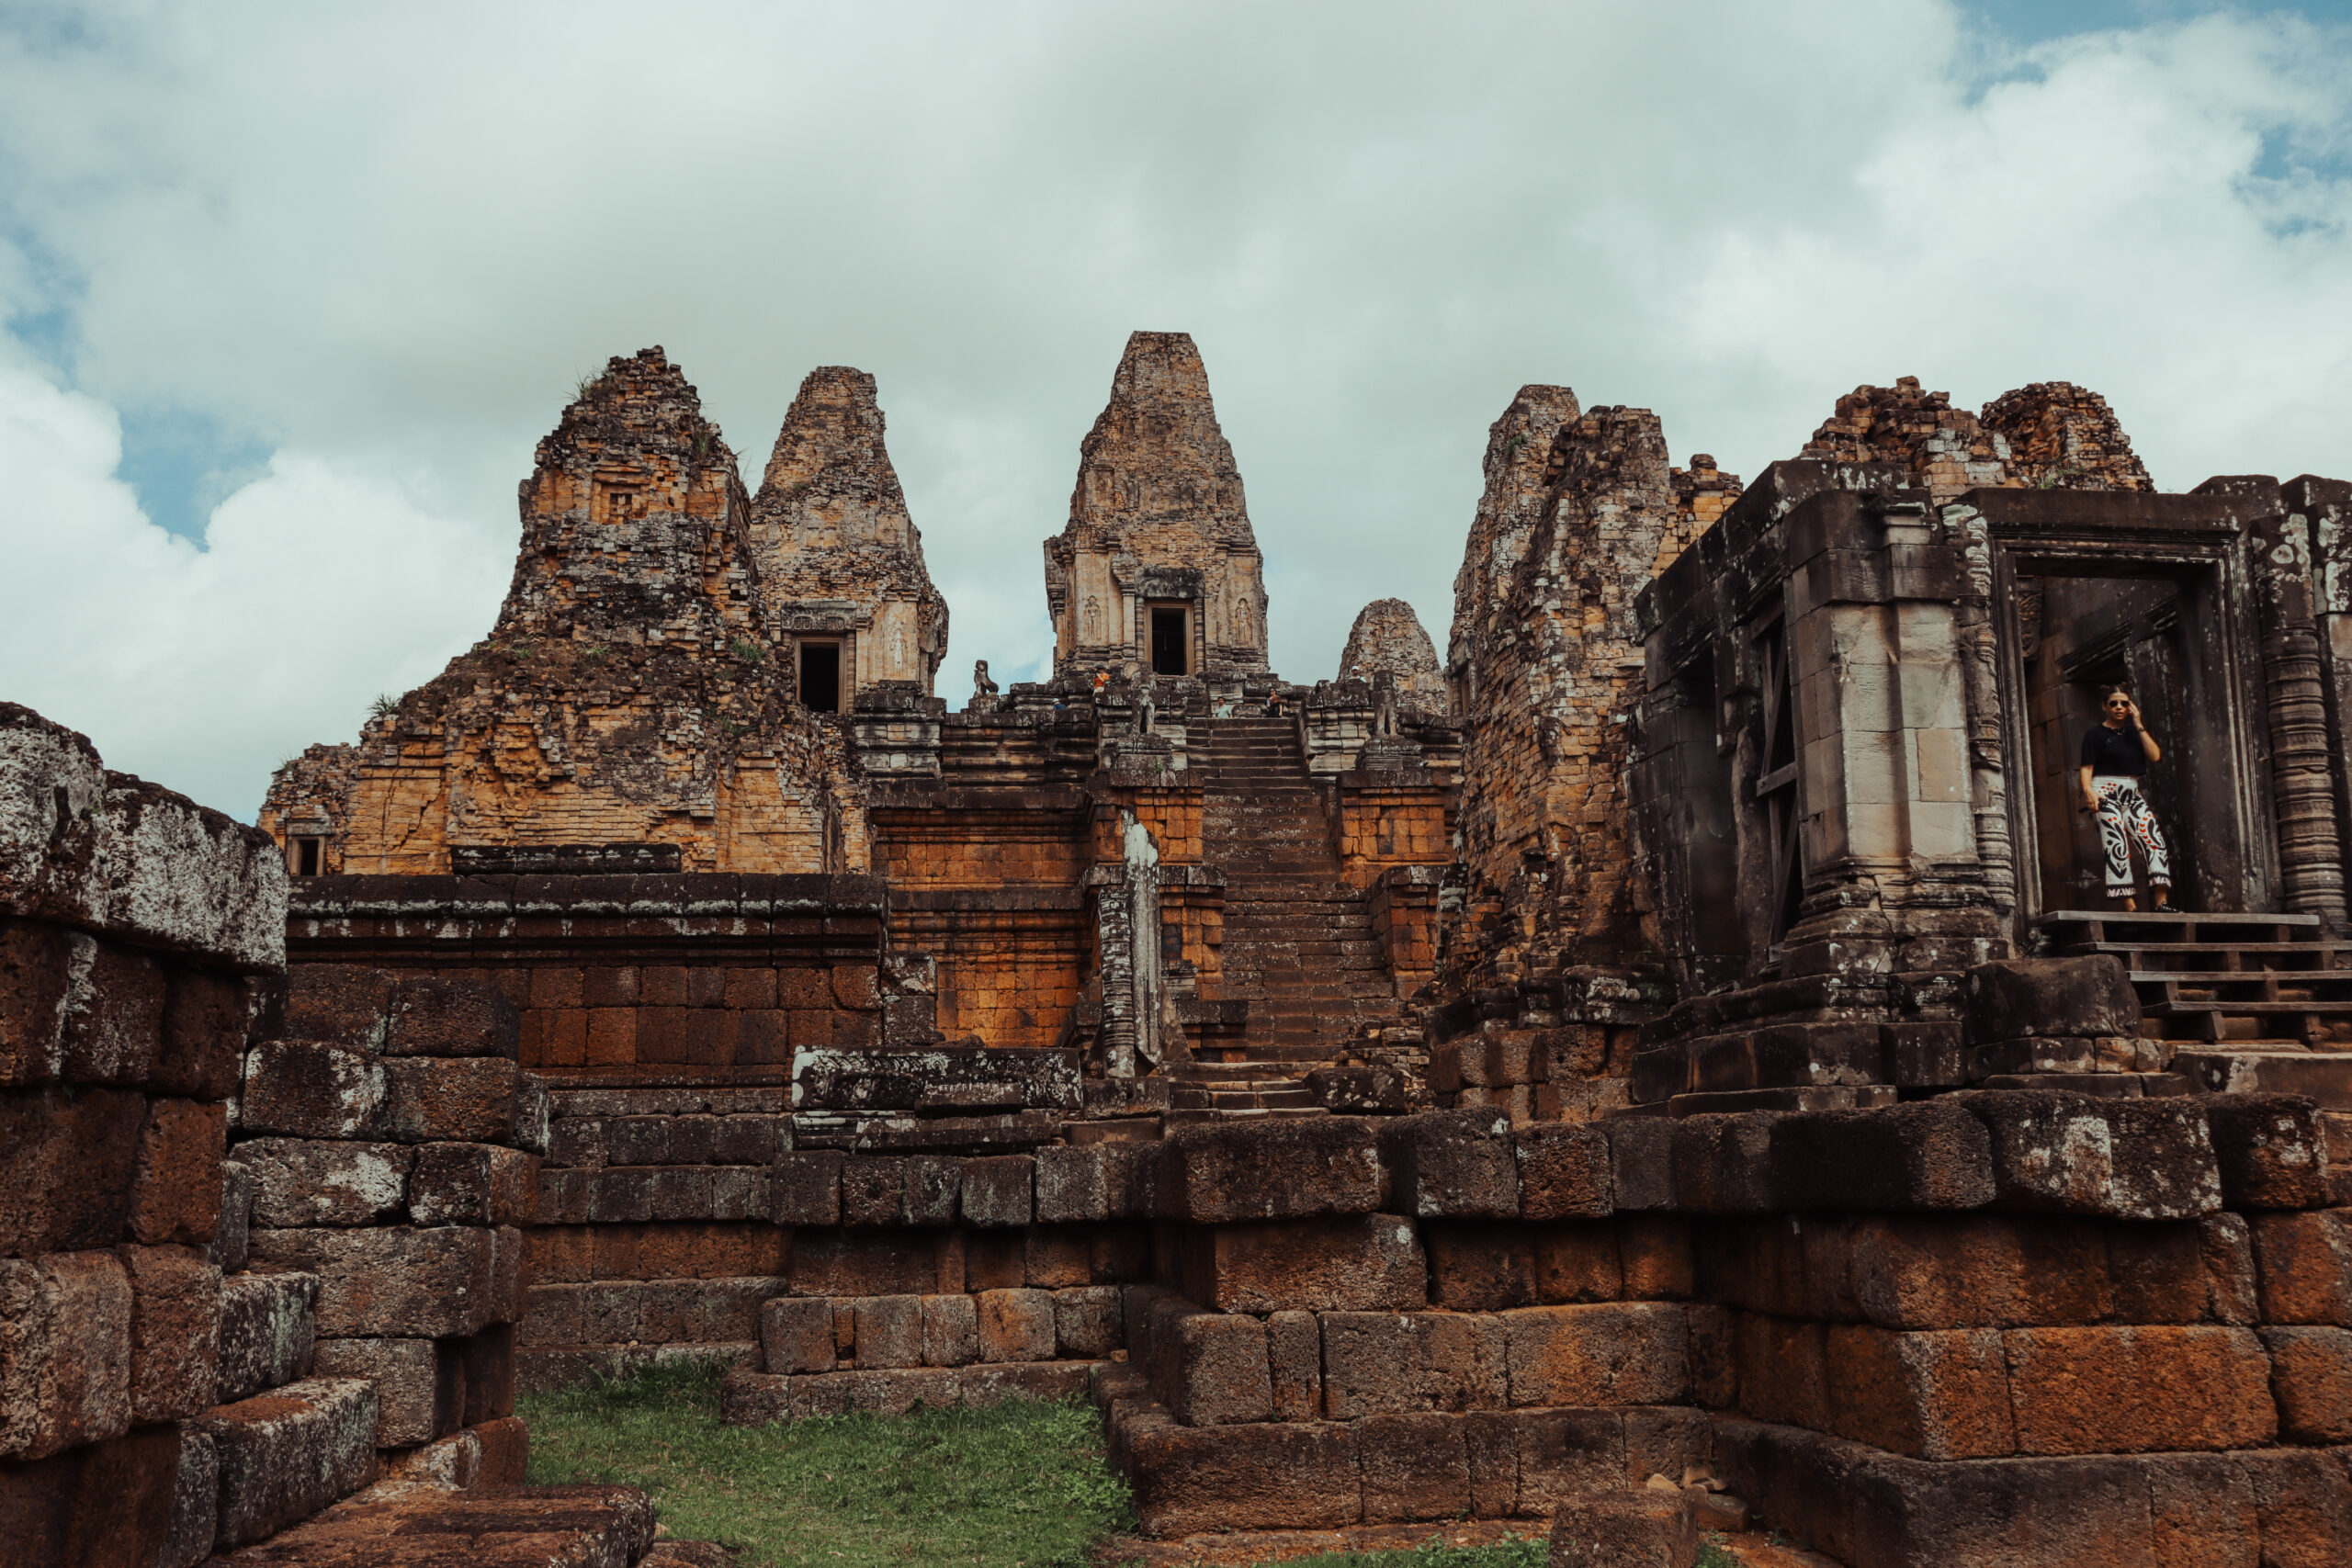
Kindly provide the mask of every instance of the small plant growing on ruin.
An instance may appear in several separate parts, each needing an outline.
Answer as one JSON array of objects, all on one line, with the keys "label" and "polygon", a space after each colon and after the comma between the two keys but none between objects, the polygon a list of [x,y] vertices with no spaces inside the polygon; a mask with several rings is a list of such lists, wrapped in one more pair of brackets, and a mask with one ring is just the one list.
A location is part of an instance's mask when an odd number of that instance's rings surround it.
[{"label": "small plant growing on ruin", "polygon": [[371,700],[368,710],[371,720],[383,720],[394,716],[398,710],[397,700],[388,694],[380,693]]},{"label": "small plant growing on ruin", "polygon": [[573,390],[575,401],[582,401],[591,398],[605,378],[603,372],[584,372],[577,378]]},{"label": "small plant growing on ruin", "polygon": [[730,640],[729,649],[737,659],[754,665],[763,663],[765,652],[755,644],[741,638]]}]

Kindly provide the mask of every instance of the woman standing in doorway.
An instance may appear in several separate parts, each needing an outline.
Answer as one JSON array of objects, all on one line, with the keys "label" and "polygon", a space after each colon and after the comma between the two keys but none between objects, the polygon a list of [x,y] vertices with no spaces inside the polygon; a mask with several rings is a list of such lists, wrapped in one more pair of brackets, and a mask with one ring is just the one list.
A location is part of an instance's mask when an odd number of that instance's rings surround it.
[{"label": "woman standing in doorway", "polygon": [[2143,728],[2137,705],[2122,687],[2109,687],[2103,699],[2104,722],[2085,735],[2080,760],[2081,809],[2097,817],[2105,860],[2105,883],[2108,897],[2121,899],[2124,910],[2137,910],[2131,853],[2136,842],[2144,859],[2154,910],[2169,910],[2170,869],[2168,845],[2161,827],[2140,787],[2141,776],[2163,756],[2158,740]]}]

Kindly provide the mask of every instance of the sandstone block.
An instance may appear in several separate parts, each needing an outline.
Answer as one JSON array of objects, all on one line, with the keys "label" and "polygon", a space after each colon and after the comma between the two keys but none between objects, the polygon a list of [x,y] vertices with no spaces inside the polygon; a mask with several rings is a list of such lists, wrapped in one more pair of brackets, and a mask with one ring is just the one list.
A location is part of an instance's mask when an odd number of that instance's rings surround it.
[{"label": "sandstone block", "polygon": [[151,1100],[147,1120],[141,1134],[127,1227],[130,1239],[152,1245],[176,1244],[202,1247],[213,1242],[219,1222],[220,1176],[226,1138],[225,1105],[175,1099]]},{"label": "sandstone block", "polygon": [[1092,1261],[1093,1239],[1091,1227],[1073,1225],[1035,1225],[1023,1230],[1024,1283],[1036,1288],[1054,1289],[1074,1288],[1093,1283]]},{"label": "sandstone block", "polygon": [[385,1055],[437,1058],[490,1057],[515,1058],[519,1051],[521,1015],[514,1001],[494,989],[480,985],[419,976],[401,979],[390,995],[384,1022],[382,1051]]},{"label": "sandstone block", "polygon": [[1618,1226],[1609,1221],[1570,1221],[1529,1228],[1535,1300],[1544,1304],[1573,1304],[1622,1300],[1625,1294],[1618,1245]]},{"label": "sandstone block", "polygon": [[1461,1416],[1443,1414],[1368,1416],[1356,1425],[1365,1523],[1375,1524],[1464,1517],[1472,1510],[1473,1498],[1466,1428]]},{"label": "sandstone block", "polygon": [[1211,1530],[1334,1529],[1362,1519],[1361,1479],[1354,1432],[1343,1425],[1265,1423],[1203,1428],[1182,1426],[1162,1416],[1141,1416],[1124,1419],[1113,1435],[1114,1450],[1123,1454],[1138,1511],[1146,1527],[1168,1537]]},{"label": "sandstone block", "polygon": [[1769,1188],[1773,1206],[1791,1210],[1940,1211],[1976,1209],[1991,1204],[1998,1194],[1992,1136],[1984,1122],[1951,1099],[1941,1099],[1878,1109],[1797,1112],[1779,1118],[1772,1125]]},{"label": "sandstone block", "polygon": [[724,1375],[720,1390],[721,1419],[729,1425],[750,1426],[851,1412],[902,1415],[920,1405],[931,1408],[989,1404],[1018,1397],[1056,1401],[1083,1393],[1091,1363],[1049,1361],[1028,1364],[847,1371],[809,1376],[781,1377],[736,1368]]},{"label": "sandstone block", "polygon": [[164,1540],[153,1560],[153,1568],[195,1568],[211,1555],[217,1533],[219,1500],[219,1470],[217,1451],[211,1438],[190,1422],[168,1429],[176,1434],[179,1451],[169,1520]]},{"label": "sandstone block", "polygon": [[[1489,1312],[1537,1303],[1533,1228],[1515,1224],[1475,1222],[1431,1222],[1423,1228],[1429,1260],[1428,1278],[1435,1306],[1457,1312]],[[1382,1304],[1348,1303],[1352,1308]],[[1415,1306],[1421,1303],[1399,1303],[1398,1306]]]},{"label": "sandstone block", "polygon": [[830,1151],[793,1151],[779,1155],[771,1175],[775,1221],[780,1224],[829,1226],[841,1224],[841,1177],[845,1156]]},{"label": "sandstone block", "polygon": [[922,1299],[922,1364],[934,1367],[961,1367],[980,1359],[978,1309],[974,1296],[960,1294],[924,1295]]},{"label": "sandstone block", "polygon": [[1825,1337],[1833,1431],[1889,1451],[1938,1460],[1996,1457],[2017,1451],[2004,1348],[1999,1332],[1989,1329],[1897,1334],[1874,1327],[1829,1325]]},{"label": "sandstone block", "polygon": [[[2237,1327],[2143,1327],[2015,1328],[2003,1333],[2019,1453],[2075,1454],[2224,1450],[2261,1446],[2276,1437],[2277,1416],[2269,1387],[2270,1363],[2255,1334]],[[2180,1397],[2187,1388],[2199,1391],[2194,1400]]]},{"label": "sandstone block", "polygon": [[1709,1411],[1733,1409],[1738,1403],[1738,1369],[1735,1349],[1731,1313],[1725,1308],[1711,1304],[1692,1304],[1687,1309],[1691,1397],[1694,1403]]},{"label": "sandstone block", "polygon": [[924,1364],[923,1297],[903,1294],[859,1298],[850,1304],[854,1314],[856,1365],[861,1369],[917,1367]]},{"label": "sandstone block", "polygon": [[1692,1294],[1694,1262],[1690,1222],[1677,1216],[1647,1214],[1621,1215],[1613,1222],[1623,1300],[1680,1300]]},{"label": "sandstone block", "polygon": [[1324,1414],[1345,1421],[1367,1415],[1500,1408],[1509,1404],[1505,1341],[1501,1321],[1494,1315],[1437,1312],[1430,1313],[1322,1313]]},{"label": "sandstone block", "polygon": [[1402,1113],[1407,1108],[1407,1092],[1404,1076],[1392,1066],[1372,1066],[1349,1067],[1323,1067],[1309,1071],[1303,1079],[1308,1093],[1325,1109],[1339,1115],[1375,1115]]},{"label": "sandstone block", "polygon": [[1481,1516],[1548,1518],[1571,1499],[1610,1490],[1623,1483],[1628,1468],[1623,1434],[1625,1413],[1606,1409],[1476,1411],[1464,1417],[1476,1510]]},{"label": "sandstone block", "polygon": [[385,1080],[384,1131],[391,1139],[410,1143],[450,1141],[499,1144],[543,1155],[548,1143],[549,1104],[542,1081],[512,1062],[498,1057],[441,1058],[386,1058],[382,1067]]},{"label": "sandstone block", "polygon": [[216,1403],[230,1404],[306,1376],[311,1367],[315,1336],[315,1305],[321,1283],[313,1273],[289,1272],[232,1275],[221,1281]]},{"label": "sandstone block", "polygon": [[[1856,1313],[1872,1324],[1890,1329],[1928,1330],[1965,1327],[2086,1324],[2104,1318],[2115,1308],[2103,1238],[2096,1227],[2086,1223],[1990,1216],[1911,1217],[1858,1218],[1850,1227],[1845,1270]],[[1831,1315],[1826,1301],[1814,1315]]]},{"label": "sandstone block", "polygon": [[2198,1237],[2207,1288],[2205,1317],[2213,1322],[2236,1325],[2251,1325],[2260,1320],[2259,1293],[2250,1228],[2242,1215],[2225,1213],[2207,1216],[2198,1224]]},{"label": "sandstone block", "polygon": [[1609,1145],[1611,1202],[1617,1212],[1670,1211],[1674,1201],[1672,1155],[1675,1128],[1672,1119],[1661,1117],[1619,1117],[1597,1124]]},{"label": "sandstone block", "polygon": [[315,1378],[211,1410],[197,1423],[217,1450],[220,1487],[217,1542],[223,1549],[262,1540],[346,1496],[372,1480],[376,1470],[375,1437],[380,1421],[375,1385],[357,1378]]},{"label": "sandstone block", "polygon": [[242,1271],[246,1264],[254,1185],[249,1169],[238,1160],[225,1160],[222,1167],[220,1216],[209,1252],[225,1275]]},{"label": "sandstone block", "polygon": [[2014,959],[1980,964],[1968,969],[1963,983],[1965,1039],[1972,1043],[1997,1042],[2030,1036],[2064,1037],[2131,1036],[2139,1033],[2140,1006],[2121,961],[2109,953],[2076,957]]},{"label": "sandstone block", "polygon": [[1274,1420],[1302,1422],[1318,1419],[1323,1407],[1320,1325],[1314,1314],[1299,1311],[1276,1312],[1267,1316],[1268,1357]]},{"label": "sandstone block", "polygon": [[160,1048],[145,1085],[151,1091],[204,1100],[223,1100],[236,1094],[248,1029],[261,982],[203,971],[176,964],[167,966]]},{"label": "sandstone block", "polygon": [[1426,1306],[1427,1269],[1412,1223],[1386,1215],[1366,1215],[1189,1228],[1182,1240],[1181,1280],[1184,1295],[1219,1310],[1260,1314],[1281,1310],[1403,1311]]},{"label": "sandstone block", "polygon": [[0,1092],[0,1256],[23,1256],[109,1247],[126,1235],[148,1112],[147,1101],[136,1093],[109,1089],[74,1091],[54,1089]]},{"label": "sandstone block", "polygon": [[252,1187],[250,1223],[267,1228],[376,1225],[397,1218],[407,1205],[409,1177],[415,1156],[411,1147],[396,1144],[273,1137],[254,1138],[237,1145],[236,1160],[248,1173]]},{"label": "sandstone block", "polygon": [[387,1081],[383,1061],[368,1052],[316,1042],[274,1041],[263,1043],[246,1054],[239,1101],[239,1134],[245,1138],[268,1135],[330,1140],[364,1139],[386,1135]]},{"label": "sandstone block", "polygon": [[458,1358],[429,1339],[358,1338],[319,1340],[315,1347],[311,1373],[316,1378],[368,1380],[376,1385],[379,1401],[379,1424],[372,1441],[379,1448],[404,1447],[434,1441],[463,1424],[465,1383]]},{"label": "sandstone block", "polygon": [[[141,1427],[121,1438],[71,1449],[41,1461],[0,1464],[0,1544],[13,1568],[187,1568],[211,1551],[210,1517],[197,1509],[213,1495],[209,1488],[192,1497],[189,1516],[182,1520],[174,1507],[183,1482],[181,1429],[169,1424]],[[185,1483],[191,1493],[201,1476],[186,1472]]]},{"label": "sandstone block", "polygon": [[435,1143],[417,1146],[408,1189],[412,1222],[420,1226],[528,1224],[537,1218],[538,1157],[518,1149],[477,1143]]},{"label": "sandstone block", "polygon": [[957,1216],[966,1161],[958,1157],[936,1156],[913,1156],[905,1159],[899,1223],[910,1226],[941,1226],[954,1224]]},{"label": "sandstone block", "polygon": [[1426,1112],[1393,1119],[1381,1127],[1378,1141],[1380,1158],[1389,1173],[1392,1204],[1403,1213],[1420,1217],[1517,1218],[1521,1210],[1517,1167],[1510,1116],[1492,1111],[1461,1110]]},{"label": "sandstone block", "polygon": [[288,1037],[340,1044],[380,1054],[389,1031],[390,1001],[400,978],[392,972],[362,964],[297,963],[287,969],[284,1027]]},{"label": "sandstone block", "polygon": [[0,1459],[40,1459],[69,1448],[120,1437],[132,1424],[133,1291],[121,1263],[112,1252],[85,1251],[0,1260]]},{"label": "sandstone block", "polygon": [[63,1067],[62,1018],[74,954],[83,947],[67,928],[27,920],[0,920],[0,1085],[17,1087],[53,1082]]},{"label": "sandstone block", "polygon": [[837,1366],[833,1306],[829,1299],[780,1296],[769,1300],[762,1305],[760,1323],[763,1369],[771,1374],[831,1372]]},{"label": "sandstone block", "polygon": [[1110,1201],[1111,1179],[1105,1166],[1114,1145],[1098,1144],[1090,1145],[1046,1145],[1036,1150],[1034,1156],[1035,1215],[1039,1224],[1079,1223],[1114,1218]]},{"label": "sandstone block", "polygon": [[1038,1361],[1053,1359],[1055,1342],[1055,1314],[1052,1294],[1046,1292],[1023,1288],[978,1292],[976,1302],[978,1358],[983,1362]]},{"label": "sandstone block", "polygon": [[1600,1131],[1590,1125],[1551,1122],[1520,1128],[1511,1139],[1516,1164],[1521,1218],[1541,1221],[1607,1216],[1612,1210],[1610,1143]]},{"label": "sandstone block", "polygon": [[2278,1450],[2245,1456],[2240,1461],[2251,1481],[2256,1510],[2261,1553],[2265,1568],[2272,1564],[2323,1565],[2341,1557],[2344,1541],[2352,1539],[2352,1477],[2341,1450]]},{"label": "sandstone block", "polygon": [[166,986],[163,966],[150,955],[77,932],[72,938],[66,991],[60,1013],[60,1077],[69,1081],[139,1087],[149,1081],[160,1042]]},{"label": "sandstone block", "polygon": [[189,1247],[126,1246],[116,1249],[132,1291],[130,1360],[131,1416],[135,1424],[175,1420],[191,1416],[215,1403],[221,1307],[221,1274],[201,1251]]},{"label": "sandstone block", "polygon": [[1161,1217],[1209,1224],[1374,1213],[1381,1201],[1381,1171],[1372,1130],[1356,1119],[1329,1117],[1253,1122],[1207,1123],[1178,1129],[1148,1151],[1156,1211]]},{"label": "sandstone block", "polygon": [[1123,1345],[1121,1304],[1117,1287],[1087,1285],[1058,1289],[1052,1292],[1057,1358],[1067,1359],[1105,1357]]},{"label": "sandstone block", "polygon": [[966,1224],[977,1226],[1012,1226],[1031,1224],[1034,1216],[1032,1159],[1026,1155],[974,1158],[964,1162],[961,1198],[961,1213]]},{"label": "sandstone block", "polygon": [[2352,1329],[2352,1208],[2294,1213],[2264,1213],[2249,1216],[2257,1277],[2261,1320],[2269,1324],[2330,1325]]},{"label": "sandstone block", "polygon": [[1682,1307],[1667,1303],[1624,1303],[1521,1308],[1498,1314],[1506,1352],[1510,1401],[1512,1405],[1600,1405],[1679,1403],[1687,1394],[1689,1377],[1687,1321]]},{"label": "sandstone block", "polygon": [[2193,1219],[2221,1208],[2221,1182],[2201,1101],[2197,1096],[2115,1100],[2031,1091],[1979,1091],[1965,1096],[1965,1109],[1984,1122],[1992,1140],[1997,1207],[2129,1220]]},{"label": "sandstone block", "polygon": [[315,1273],[322,1282],[317,1309],[319,1333],[334,1337],[434,1337],[471,1333],[493,1320],[499,1290],[496,1237],[491,1230],[468,1226],[446,1226],[427,1229],[340,1230],[309,1229],[255,1232],[252,1249],[254,1268]]},{"label": "sandstone block", "polygon": [[2307,1209],[2327,1207],[2329,1150],[2323,1120],[2313,1102],[2304,1097],[2216,1095],[2203,1100],[2225,1204],[2229,1209]]},{"label": "sandstone block", "polygon": [[[906,1232],[869,1232],[842,1229],[807,1229],[795,1233],[786,1263],[791,1293],[802,1295],[850,1296],[961,1291],[966,1283],[963,1254],[947,1240],[928,1239],[917,1246]],[[956,1233],[914,1233],[924,1237],[954,1236]]]},{"label": "sandstone block", "polygon": [[2310,1444],[2352,1444],[2352,1331],[2324,1326],[2264,1327],[2259,1336],[2271,1359],[2271,1389],[2278,1406],[2281,1436],[2290,1441]]},{"label": "sandstone block", "polygon": [[1565,1503],[1555,1517],[1549,1561],[1553,1568],[1690,1568],[1697,1559],[1701,1538],[1690,1501],[1680,1494],[1629,1489]]},{"label": "sandstone block", "polygon": [[905,1201],[905,1170],[907,1162],[903,1157],[850,1155],[841,1164],[839,1179],[842,1224],[866,1226],[895,1226],[900,1224]]}]

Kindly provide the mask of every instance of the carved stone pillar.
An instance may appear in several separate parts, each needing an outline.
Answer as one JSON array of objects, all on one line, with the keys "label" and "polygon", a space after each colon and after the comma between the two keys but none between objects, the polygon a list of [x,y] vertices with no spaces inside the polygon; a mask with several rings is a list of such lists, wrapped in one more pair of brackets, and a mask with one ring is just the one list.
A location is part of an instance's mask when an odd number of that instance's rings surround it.
[{"label": "carved stone pillar", "polygon": [[2261,625],[2267,716],[2271,742],[2273,795],[2278,828],[2282,902],[2290,912],[2318,914],[2332,927],[2342,928],[2346,915],[2342,833],[2335,798],[2318,627],[2314,612],[2308,522],[2301,514],[2266,519],[2251,526],[2248,542]]}]

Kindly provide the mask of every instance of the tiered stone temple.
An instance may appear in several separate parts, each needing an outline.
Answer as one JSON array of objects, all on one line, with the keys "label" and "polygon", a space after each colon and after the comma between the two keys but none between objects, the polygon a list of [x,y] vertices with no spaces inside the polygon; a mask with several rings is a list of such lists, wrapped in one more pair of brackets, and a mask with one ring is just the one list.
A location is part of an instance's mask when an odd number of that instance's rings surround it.
[{"label": "tiered stone temple", "polygon": [[[1527,386],[1492,427],[1442,667],[1401,601],[1368,607],[1333,680],[1288,683],[1269,669],[1260,554],[1197,350],[1182,334],[1136,333],[1082,455],[1068,526],[1046,546],[1053,677],[976,690],[959,713],[932,693],[947,626],[885,457],[869,379],[826,369],[804,385],[756,502],[659,351],[615,362],[541,447],[514,587],[496,634],[344,748],[317,748],[281,773],[263,818],[295,871],[287,958],[316,1040],[369,1051],[420,985],[505,998],[551,1108],[517,1374],[545,1382],[658,1354],[727,1358],[733,1419],[1091,1387],[1150,1527],[1165,1531],[1534,1516],[1711,1463],[1766,1517],[1860,1564],[2301,1560],[2351,1537],[2352,987],[2343,865],[2352,785],[2352,485],[2241,476],[2157,493],[2102,399],[2040,382],[1970,413],[1911,379],[1854,391],[1803,450],[1745,484],[1702,455],[1673,467],[1657,416]],[[2118,913],[2067,788],[2101,681],[2129,679],[2168,750],[2147,788],[2176,829],[2181,914]],[[839,639],[830,713],[807,656]]]}]

